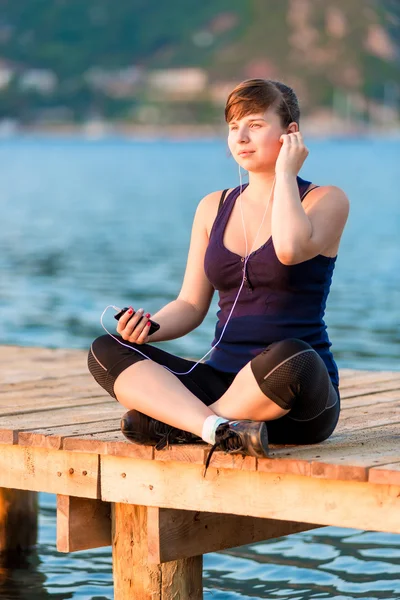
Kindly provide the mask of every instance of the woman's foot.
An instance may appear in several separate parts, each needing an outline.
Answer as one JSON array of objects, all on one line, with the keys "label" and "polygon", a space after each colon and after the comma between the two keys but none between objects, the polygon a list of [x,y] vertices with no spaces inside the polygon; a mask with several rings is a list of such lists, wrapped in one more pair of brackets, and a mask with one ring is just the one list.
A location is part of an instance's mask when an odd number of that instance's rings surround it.
[{"label": "woman's foot", "polygon": [[236,421],[228,421],[219,425],[216,430],[215,435],[215,442],[208,456],[205,467],[204,476],[205,476],[213,454],[218,447],[228,453],[239,453],[260,458],[267,457],[269,452],[267,427],[265,421],[238,420]]},{"label": "woman's foot", "polygon": [[175,428],[165,423],[150,417],[136,410],[130,410],[121,418],[121,430],[124,436],[130,441],[134,443],[148,445],[154,445],[157,450],[161,450],[166,446],[170,444],[191,444],[203,442],[202,438],[190,432]]},{"label": "woman's foot", "polygon": [[[265,421],[239,420],[220,423],[215,432],[215,443],[212,447],[206,462],[204,476],[208,468],[213,454],[218,448],[228,453],[239,453],[260,458],[267,457],[269,452],[267,427]],[[121,431],[128,440],[134,443],[148,445],[154,445],[158,451],[170,444],[188,444],[207,443],[200,437],[190,432],[176,428],[146,415],[136,410],[130,410],[121,418]]]}]

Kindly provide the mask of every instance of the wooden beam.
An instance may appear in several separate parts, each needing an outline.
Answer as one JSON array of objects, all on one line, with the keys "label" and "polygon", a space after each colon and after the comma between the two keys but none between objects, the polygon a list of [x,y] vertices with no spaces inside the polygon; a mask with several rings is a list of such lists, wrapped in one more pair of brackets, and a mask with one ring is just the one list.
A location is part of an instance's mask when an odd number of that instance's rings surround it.
[{"label": "wooden beam", "polygon": [[36,448],[2,445],[0,449],[0,487],[68,495],[90,498],[100,498],[99,471],[99,456],[95,454],[72,452]]},{"label": "wooden beam", "polygon": [[105,500],[160,507],[250,516],[290,521],[400,533],[400,486],[375,484],[368,482],[341,481],[285,474],[277,474],[247,470],[221,469],[210,467],[204,479],[202,465],[175,462],[149,461],[108,456],[101,456],[101,497]]},{"label": "wooden beam", "polygon": [[111,545],[111,508],[110,503],[103,502],[100,500],[61,495],[57,495],[57,550],[60,552],[70,552],[83,550]]},{"label": "wooden beam", "polygon": [[161,563],[240,546],[317,528],[319,525],[299,523],[226,514],[205,513],[201,512],[148,507],[148,527],[149,563]]},{"label": "wooden beam", "polygon": [[202,600],[202,556],[169,562],[163,565],[150,565],[148,559],[148,541],[147,537],[148,511],[146,507],[117,503],[112,506],[113,571],[114,575],[114,600],[173,600],[177,599],[194,600]]},{"label": "wooden beam", "polygon": [[0,488],[0,554],[2,558],[6,558],[9,565],[23,553],[29,550],[36,545],[37,539],[37,531],[38,509],[37,493],[12,489]]},{"label": "wooden beam", "polygon": [[[270,539],[319,527],[318,525],[231,515],[148,507],[148,563],[159,564]],[[111,536],[110,503],[96,500],[57,495],[57,550],[61,552],[71,552],[111,545]]]}]

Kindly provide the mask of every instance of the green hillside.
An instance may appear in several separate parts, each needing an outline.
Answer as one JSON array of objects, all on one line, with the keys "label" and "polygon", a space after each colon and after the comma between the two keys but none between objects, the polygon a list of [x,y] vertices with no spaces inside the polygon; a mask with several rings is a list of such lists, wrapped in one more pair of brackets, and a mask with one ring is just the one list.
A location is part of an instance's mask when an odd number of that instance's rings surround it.
[{"label": "green hillside", "polygon": [[[392,102],[398,106],[400,83],[398,48],[400,44],[398,23],[399,15],[398,3],[393,0],[384,3],[372,0],[212,0],[173,0],[163,3],[152,0],[95,0],[21,0],[4,0],[0,24],[0,65],[13,71],[8,84],[0,87],[0,118],[12,117],[25,121],[34,120],[41,111],[57,110],[73,119],[84,119],[94,113],[110,118],[135,119],[135,109],[155,100],[149,93],[145,76],[129,91],[110,93],[105,86],[95,86],[88,76],[94,69],[111,74],[122,68],[136,68],[146,75],[157,69],[195,67],[204,68],[210,85],[256,76],[277,78],[292,84],[299,91],[306,112],[321,106],[331,106],[334,92],[355,94],[356,98],[384,102],[389,93]],[[184,105],[193,107],[187,113],[188,120],[214,120],[214,100],[205,93],[196,98],[184,99]],[[55,81],[45,93],[32,83],[21,85],[25,72],[40,69],[53,73]],[[169,114],[171,121],[180,114],[176,98]],[[168,102],[161,94],[156,101]]]}]

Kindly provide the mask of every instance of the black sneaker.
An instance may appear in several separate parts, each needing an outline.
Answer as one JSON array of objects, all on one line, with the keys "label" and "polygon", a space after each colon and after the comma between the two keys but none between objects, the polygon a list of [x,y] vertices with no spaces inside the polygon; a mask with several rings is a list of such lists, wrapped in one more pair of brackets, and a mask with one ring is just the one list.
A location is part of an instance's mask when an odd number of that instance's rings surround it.
[{"label": "black sneaker", "polygon": [[269,452],[268,445],[268,436],[266,423],[263,421],[241,420],[229,421],[221,424],[217,427],[215,435],[216,442],[212,447],[207,459],[204,472],[204,477],[208,468],[212,456],[218,447],[228,453],[239,453],[252,456],[259,458],[267,457]]},{"label": "black sneaker", "polygon": [[121,418],[121,430],[124,436],[133,443],[148,445],[154,445],[158,451],[171,444],[192,444],[200,442],[204,442],[202,438],[190,432],[175,428],[165,423],[150,417],[136,410],[130,410]]}]

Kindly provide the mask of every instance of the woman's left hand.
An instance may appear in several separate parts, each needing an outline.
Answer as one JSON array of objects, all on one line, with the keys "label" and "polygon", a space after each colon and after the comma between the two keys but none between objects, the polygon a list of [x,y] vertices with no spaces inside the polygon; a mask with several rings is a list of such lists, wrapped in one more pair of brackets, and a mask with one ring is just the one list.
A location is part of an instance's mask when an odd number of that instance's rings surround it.
[{"label": "woman's left hand", "polygon": [[308,149],[304,144],[303,138],[301,132],[296,132],[292,133],[281,135],[280,140],[279,140],[282,144],[275,166],[275,173],[288,173],[297,176],[303,164],[309,153]]}]

